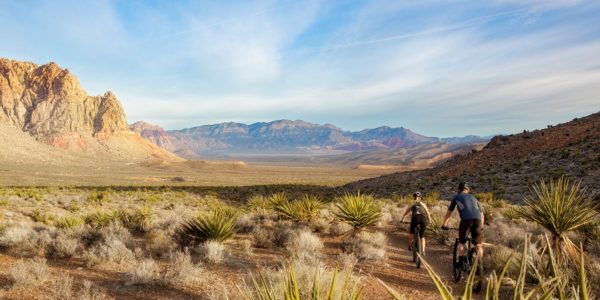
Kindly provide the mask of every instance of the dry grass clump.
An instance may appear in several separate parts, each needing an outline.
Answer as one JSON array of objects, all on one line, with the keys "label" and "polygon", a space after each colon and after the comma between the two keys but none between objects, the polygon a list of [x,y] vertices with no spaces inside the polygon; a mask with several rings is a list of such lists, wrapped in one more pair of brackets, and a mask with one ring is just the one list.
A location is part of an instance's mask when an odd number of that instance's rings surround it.
[{"label": "dry grass clump", "polygon": [[196,247],[196,251],[204,262],[214,264],[218,264],[223,263],[226,259],[227,254],[224,246],[221,242],[215,241],[206,241]]},{"label": "dry grass clump", "polygon": [[329,228],[329,233],[333,236],[340,236],[348,233],[352,230],[352,226],[349,225],[343,222],[336,222],[332,224],[331,224]]},{"label": "dry grass clump", "polygon": [[64,276],[57,276],[57,278],[52,281],[51,288],[51,299],[61,300],[65,300],[74,299],[73,284],[73,278],[68,275]]},{"label": "dry grass clump", "polygon": [[9,278],[11,279],[13,288],[19,288],[36,287],[45,283],[50,277],[50,273],[45,259],[37,257],[32,259],[22,259],[17,261],[15,265],[11,267],[8,271]]},{"label": "dry grass clump", "polygon": [[161,258],[167,257],[177,246],[176,242],[162,229],[154,229],[147,233],[145,242],[144,244],[145,250],[153,256]]},{"label": "dry grass clump", "polygon": [[372,233],[366,232],[360,232],[359,234],[344,242],[343,247],[345,252],[354,253],[360,260],[368,260],[376,262],[384,262],[386,257],[386,252],[385,248],[387,244],[387,237],[381,232]]},{"label": "dry grass clump", "polygon": [[260,248],[269,249],[274,246],[273,240],[274,242],[275,236],[274,232],[271,228],[267,228],[263,226],[259,226],[253,229],[251,236],[252,236],[252,242],[255,247]]},{"label": "dry grass clump", "polygon": [[46,251],[46,255],[50,257],[66,258],[70,258],[74,256],[78,251],[80,247],[79,241],[74,232],[69,230],[58,230],[51,243],[47,246]]},{"label": "dry grass clump", "polygon": [[269,249],[275,247],[281,248],[285,248],[295,236],[296,232],[292,223],[286,222],[276,222],[272,227],[264,226],[265,225],[258,226],[253,230],[252,235],[253,244],[258,248],[262,248]]},{"label": "dry grass clump", "polygon": [[329,231],[330,225],[328,221],[324,218],[320,217],[312,221],[309,226],[312,231],[320,233],[325,233]]},{"label": "dry grass clump", "polygon": [[358,258],[352,253],[342,253],[338,255],[338,260],[340,264],[341,269],[344,271],[352,271],[358,262]]},{"label": "dry grass clump", "polygon": [[152,285],[156,283],[159,278],[159,267],[152,258],[147,258],[129,265],[127,273],[129,277],[127,284],[130,285]]},{"label": "dry grass clump", "polygon": [[106,296],[105,290],[96,286],[91,282],[87,280],[84,280],[82,286],[77,295],[78,300],[104,300],[113,299],[107,295]]},{"label": "dry grass clump", "polygon": [[[360,277],[355,276],[349,271],[345,271],[341,274],[318,262],[310,264],[296,260],[290,263],[289,266],[276,269],[266,269],[261,274],[264,280],[260,279],[254,279],[258,285],[256,286],[248,286],[246,290],[254,290],[254,293],[242,295],[244,299],[254,299],[258,298],[263,299],[260,295],[264,295],[266,288],[269,293],[278,299],[283,299],[285,292],[294,291],[298,292],[297,297],[285,299],[327,299],[331,297],[333,299],[361,299],[355,297],[359,290],[360,281]],[[317,289],[313,289],[316,285]],[[316,291],[317,295],[313,295]]]},{"label": "dry grass clump", "polygon": [[252,232],[252,231],[257,225],[257,223],[253,214],[246,214],[238,217],[236,221],[236,227],[238,232],[243,233],[247,233]]},{"label": "dry grass clump", "polygon": [[166,284],[174,286],[186,285],[202,281],[204,277],[203,271],[200,265],[193,263],[190,254],[186,251],[184,252],[177,252],[171,253],[167,267],[163,279]]},{"label": "dry grass clump", "polygon": [[320,252],[323,247],[323,242],[315,235],[309,231],[301,231],[296,233],[296,237],[292,239],[287,248],[294,257],[302,261],[310,261],[318,259]]},{"label": "dry grass clump", "polygon": [[106,262],[121,264],[135,259],[134,253],[120,240],[114,239],[104,241],[104,242],[91,248],[85,250],[83,254],[83,259],[87,266],[91,266]]}]

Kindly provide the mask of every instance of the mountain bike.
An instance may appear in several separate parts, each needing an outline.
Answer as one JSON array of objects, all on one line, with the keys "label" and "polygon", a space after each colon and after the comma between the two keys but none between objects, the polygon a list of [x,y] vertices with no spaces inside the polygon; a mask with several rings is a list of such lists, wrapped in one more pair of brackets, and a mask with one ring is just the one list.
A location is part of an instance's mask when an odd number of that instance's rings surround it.
[{"label": "mountain bike", "polygon": [[[458,283],[461,279],[462,273],[463,272],[468,276],[470,273],[477,257],[477,253],[476,249],[472,244],[471,232],[468,233],[466,245],[467,253],[464,263],[461,266],[459,259],[458,251],[459,245],[459,238],[456,238],[453,247],[453,255],[452,270],[453,280]],[[480,292],[483,284],[483,266],[480,260],[477,265],[475,281],[473,284],[473,291],[476,293]],[[458,232],[458,228],[447,228],[450,230]]]},{"label": "mountain bike", "polygon": [[[413,257],[412,261],[415,263],[417,268],[421,268],[421,258],[423,255],[422,243],[421,238],[422,238],[420,234],[421,228],[422,230],[421,224],[417,224],[415,227],[413,236],[412,251]],[[406,224],[410,224],[410,222],[403,222]]]}]

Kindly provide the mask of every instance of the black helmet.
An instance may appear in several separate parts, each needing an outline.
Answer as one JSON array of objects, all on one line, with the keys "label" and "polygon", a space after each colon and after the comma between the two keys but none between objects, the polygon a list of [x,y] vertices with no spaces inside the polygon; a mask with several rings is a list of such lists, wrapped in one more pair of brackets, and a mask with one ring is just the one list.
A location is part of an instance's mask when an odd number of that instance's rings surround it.
[{"label": "black helmet", "polygon": [[413,196],[414,198],[421,197],[421,192],[417,191],[413,193]]},{"label": "black helmet", "polygon": [[469,184],[466,182],[460,182],[458,186],[458,191],[460,192],[465,190],[470,189]]}]

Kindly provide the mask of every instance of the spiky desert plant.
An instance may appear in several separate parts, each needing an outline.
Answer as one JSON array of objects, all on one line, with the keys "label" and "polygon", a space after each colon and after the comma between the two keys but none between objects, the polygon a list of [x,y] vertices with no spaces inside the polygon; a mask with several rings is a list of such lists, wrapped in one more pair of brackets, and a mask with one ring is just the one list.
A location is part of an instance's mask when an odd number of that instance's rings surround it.
[{"label": "spiky desert plant", "polygon": [[355,233],[365,227],[374,224],[381,217],[381,207],[371,195],[367,195],[359,193],[355,194],[346,194],[341,197],[336,204],[336,209],[334,213],[340,220],[348,224],[354,228],[354,233]]},{"label": "spiky desert plant", "polygon": [[253,195],[252,197],[247,200],[246,206],[249,210],[254,212],[263,213],[272,208],[272,206],[268,198],[267,198],[262,195]]},{"label": "spiky desert plant", "polygon": [[[301,285],[310,284],[309,282],[299,282],[296,277],[296,274],[293,267],[289,266],[286,273],[284,275],[282,295],[278,296],[272,283],[267,280],[263,272],[259,270],[258,275],[258,281],[254,276],[252,279],[254,286],[254,295],[244,295],[248,298],[255,298],[261,300],[273,300],[277,299],[290,300],[301,300]],[[326,286],[319,276],[319,270],[316,269],[312,284],[310,299],[316,300],[325,299],[356,300],[362,299],[362,292],[363,288],[356,285],[350,286],[350,282],[351,272],[346,273],[342,288],[336,293],[336,287],[338,272],[337,268],[334,270],[332,279],[330,284]]]},{"label": "spiky desert plant", "polygon": [[553,246],[559,256],[566,253],[571,254],[571,257],[577,257],[577,252],[576,247],[568,237],[567,233],[577,230],[590,223],[594,222],[596,217],[599,215],[598,208],[598,204],[593,201],[593,198],[586,193],[586,189],[581,187],[581,182],[579,181],[572,183],[563,176],[557,180],[552,180],[548,183],[542,179],[539,183],[532,185],[530,195],[525,195],[524,200],[526,207],[520,213],[524,218],[537,223],[549,231],[552,236]]},{"label": "spiky desert plant", "polygon": [[139,233],[143,233],[147,232],[150,228],[154,217],[154,213],[151,207],[147,206],[143,206],[131,211],[125,210],[118,210],[114,212],[118,220],[127,228],[131,230]]},{"label": "spiky desert plant", "polygon": [[194,245],[202,243],[209,240],[222,242],[232,237],[235,233],[235,226],[236,222],[235,217],[221,210],[215,210],[208,214],[202,214],[196,217],[191,218],[184,222],[178,232],[178,237],[179,241],[182,246]]},{"label": "spiky desert plant", "polygon": [[273,209],[283,218],[292,220],[298,222],[309,222],[317,217],[318,217],[320,211],[324,206],[318,197],[309,195],[305,195],[297,200],[293,201],[283,200],[273,205]]},{"label": "spiky desert plant", "polygon": [[297,205],[303,216],[305,221],[311,221],[315,219],[319,216],[320,212],[324,207],[323,203],[318,196],[311,195],[305,194],[297,201]]},{"label": "spiky desert plant", "polygon": [[286,194],[282,192],[278,192],[280,193],[275,193],[270,195],[269,198],[270,207],[273,208],[274,208],[280,204],[283,203],[288,202],[288,198]]}]

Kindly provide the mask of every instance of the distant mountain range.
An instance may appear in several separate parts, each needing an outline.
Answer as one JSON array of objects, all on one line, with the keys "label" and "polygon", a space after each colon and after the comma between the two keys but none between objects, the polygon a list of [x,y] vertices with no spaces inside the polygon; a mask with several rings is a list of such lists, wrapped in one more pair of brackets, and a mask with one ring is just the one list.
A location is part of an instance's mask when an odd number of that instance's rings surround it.
[{"label": "distant mountain range", "polygon": [[309,153],[317,155],[334,154],[353,152],[378,152],[396,149],[407,148],[419,145],[432,144],[468,145],[488,142],[489,138],[473,136],[448,138],[426,137],[403,127],[393,128],[386,126],[354,132],[343,130],[330,124],[321,125],[310,123],[300,120],[277,120],[273,122],[245,124],[234,122],[200,126],[178,130],[165,130],[157,126],[142,122],[137,122],[129,126],[131,130],[138,133],[143,137],[168,150],[183,157],[194,157],[224,155],[266,155],[271,153],[284,154],[304,154]]},{"label": "distant mountain range", "polygon": [[418,189],[426,193],[434,190],[441,192],[444,197],[450,197],[454,192],[459,181],[464,180],[470,182],[475,192],[493,192],[496,196],[516,201],[521,201],[529,186],[542,178],[549,179],[565,176],[570,179],[581,180],[583,185],[600,200],[600,112],[581,118],[577,118],[572,121],[543,129],[505,136],[496,136],[480,151],[474,151],[453,157],[430,169],[392,174],[348,184],[342,188],[346,191],[370,192],[382,196],[389,196],[393,194],[409,194]]}]

